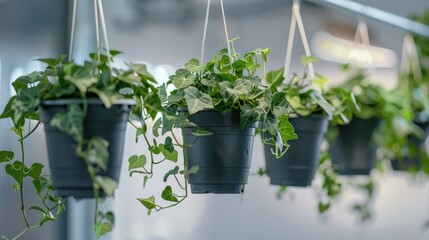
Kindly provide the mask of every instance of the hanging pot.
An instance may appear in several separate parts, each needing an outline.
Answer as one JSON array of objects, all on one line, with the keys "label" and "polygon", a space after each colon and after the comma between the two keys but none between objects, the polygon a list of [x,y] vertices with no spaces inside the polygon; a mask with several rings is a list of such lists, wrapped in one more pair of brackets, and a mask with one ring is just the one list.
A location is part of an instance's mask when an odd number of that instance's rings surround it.
[{"label": "hanging pot", "polygon": [[272,146],[264,145],[267,175],[270,177],[270,183],[273,185],[292,186],[303,187],[310,186],[312,181],[313,180],[318,166],[320,153],[320,147],[327,129],[328,123],[328,117],[321,115],[311,115],[305,117],[289,118],[290,122],[293,126],[298,137],[298,139],[290,142],[290,147],[286,153],[282,157],[278,159],[273,155],[271,150]]},{"label": "hanging pot", "polygon": [[[46,137],[50,169],[53,183],[56,188],[58,196],[73,196],[76,198],[89,198],[94,197],[93,190],[93,186],[84,160],[76,156],[76,143],[73,138],[54,127],[50,126],[51,119],[57,114],[66,111],[69,104],[82,104],[82,100],[78,99],[60,99],[54,100],[44,101],[41,106],[40,113],[40,118],[44,125]],[[84,139],[89,139],[93,137],[101,137],[109,142],[109,160],[107,170],[100,173],[101,176],[108,177],[118,182],[119,178],[123,155],[124,139],[128,118],[133,101],[126,100],[118,101],[109,109],[105,108],[102,102],[97,99],[88,99],[88,110],[84,122]],[[101,191],[100,195],[105,194]]]},{"label": "hanging pot", "polygon": [[429,123],[428,121],[419,121],[417,117],[413,122],[424,132],[424,136],[420,139],[414,136],[408,136],[408,140],[410,144],[409,155],[404,157],[401,159],[395,159],[391,161],[392,169],[397,171],[418,170],[422,168],[422,161],[421,154],[426,154],[424,150],[424,142],[429,133],[428,131]]},{"label": "hanging pot", "polygon": [[355,117],[348,125],[344,125],[338,126],[339,129],[339,133],[337,137],[330,145],[330,153],[334,167],[340,175],[369,175],[370,171],[375,167],[377,146],[373,139],[373,134],[375,130],[379,125],[381,121],[379,118],[360,119]]},{"label": "hanging pot", "polygon": [[[192,128],[186,127],[182,129],[184,141],[188,146],[184,148],[185,154],[185,159],[188,169],[194,166],[199,166],[199,171],[195,174],[188,175],[192,193],[242,193],[247,182],[251,163],[254,136],[257,123],[246,129],[241,129],[240,124],[240,111],[232,111],[225,115],[213,110],[205,110],[189,116],[189,120],[196,124],[200,127],[213,133],[211,136],[197,137],[191,133]],[[186,108],[178,110],[183,112],[187,112]]]}]

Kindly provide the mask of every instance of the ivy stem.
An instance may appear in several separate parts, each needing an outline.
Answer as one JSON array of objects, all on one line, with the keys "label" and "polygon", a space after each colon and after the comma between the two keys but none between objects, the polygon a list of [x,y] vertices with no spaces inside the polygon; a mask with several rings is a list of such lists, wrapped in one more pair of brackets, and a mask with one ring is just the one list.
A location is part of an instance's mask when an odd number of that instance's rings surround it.
[{"label": "ivy stem", "polygon": [[19,133],[20,138],[21,155],[21,165],[22,163],[21,169],[21,173],[19,181],[20,187],[20,195],[21,209],[25,222],[27,229],[28,230],[30,226],[28,220],[25,209],[23,187],[24,189],[23,180],[25,172],[25,158],[24,143],[21,139],[23,139],[22,129],[21,127],[20,135]]},{"label": "ivy stem", "polygon": [[16,236],[12,239],[10,240],[16,240],[18,239],[28,231],[32,229],[34,229],[38,227],[39,227],[39,225],[36,225],[32,226],[28,226],[23,230]]},{"label": "ivy stem", "polygon": [[30,131],[29,132],[29,133],[19,139],[20,143],[21,142],[31,135],[40,125],[42,123],[39,121],[34,128]]}]

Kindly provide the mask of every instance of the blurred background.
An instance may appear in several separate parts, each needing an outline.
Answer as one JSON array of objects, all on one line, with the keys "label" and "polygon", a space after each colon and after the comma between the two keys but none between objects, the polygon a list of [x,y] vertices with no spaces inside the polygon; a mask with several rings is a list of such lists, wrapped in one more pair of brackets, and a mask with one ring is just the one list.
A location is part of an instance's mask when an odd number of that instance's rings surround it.
[{"label": "blurred background", "polygon": [[[251,175],[244,195],[192,195],[183,203],[177,207],[147,216],[146,210],[135,198],[148,197],[160,188],[155,183],[143,190],[141,177],[129,178],[125,163],[115,199],[104,203],[103,208],[115,210],[117,223],[113,232],[103,239],[146,240],[163,240],[274,239],[344,239],[355,240],[360,239],[429,240],[429,181],[403,173],[391,172],[373,176],[376,180],[375,193],[370,205],[372,216],[368,221],[361,221],[361,213],[353,210],[353,204],[367,200],[366,192],[350,187],[336,200],[328,213],[320,216],[317,209],[317,187],[321,183],[316,179],[312,188],[291,188],[279,199],[277,195],[278,187],[270,186],[267,178]],[[124,52],[116,62],[120,65],[123,60],[145,62],[159,81],[164,81],[189,59],[200,55],[206,4],[206,0],[103,0],[105,10],[110,47]],[[10,84],[17,76],[41,69],[41,65],[33,59],[43,57],[55,57],[62,53],[67,53],[70,35],[71,1],[45,0],[0,0],[0,109],[3,109],[12,93]],[[344,39],[353,40],[358,21],[365,21],[368,26],[371,44],[385,50],[389,61],[374,70],[374,79],[389,89],[397,83],[398,68],[405,31],[340,9],[324,7],[303,1],[301,5],[301,12],[312,50],[323,59],[330,58],[328,49],[323,49],[317,38],[323,32]],[[235,42],[236,51],[242,52],[258,48],[272,48],[268,69],[277,69],[284,64],[291,13],[292,0],[224,0],[225,10],[230,37],[241,37]],[[71,198],[68,202],[68,210],[60,220],[28,233],[21,239],[60,239],[75,240],[92,239],[92,213],[93,203],[89,200],[76,201]],[[12,188],[12,179],[0,174],[0,235],[13,236],[24,227],[19,212],[19,196]],[[93,1],[78,1],[74,58],[82,62],[95,47]],[[429,2],[420,0],[370,0],[360,2],[405,17],[415,14],[421,14],[424,9],[429,8]],[[208,28],[206,56],[211,56],[225,46],[223,27],[219,2],[214,0]],[[30,161],[48,161],[42,128],[26,141]],[[331,84],[340,83],[344,78],[338,62],[322,60],[315,65],[315,71],[327,76]],[[11,124],[6,121],[0,121],[0,149],[18,149],[17,139],[9,130]],[[124,156],[124,163],[129,155],[148,153],[143,143],[134,143],[134,130],[129,127]],[[304,52],[300,39],[297,34],[293,51],[291,71],[301,73],[302,69],[299,58]],[[263,149],[259,140],[255,139],[252,167],[254,174],[263,164]],[[342,177],[345,182],[363,179],[357,178],[349,179]]]}]

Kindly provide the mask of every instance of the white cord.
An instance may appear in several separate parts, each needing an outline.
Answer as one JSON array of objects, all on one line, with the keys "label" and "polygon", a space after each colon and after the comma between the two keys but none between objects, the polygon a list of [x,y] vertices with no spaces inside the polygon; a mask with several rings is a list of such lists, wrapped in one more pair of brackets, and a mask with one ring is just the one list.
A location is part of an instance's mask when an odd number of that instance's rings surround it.
[{"label": "white cord", "polygon": [[227,44],[228,53],[230,58],[232,58],[230,45],[228,33],[226,21],[224,8],[223,1],[224,0],[220,0],[221,7],[223,19],[224,29],[225,29],[225,33]]},{"label": "white cord", "polygon": [[[300,13],[299,3],[294,3],[293,9],[296,20],[297,20],[298,28],[300,32],[301,37],[305,52],[306,56],[309,57],[311,56],[311,53],[309,45],[305,31],[303,22]],[[310,63],[308,64],[310,79],[314,79],[315,77],[315,73],[313,63]]]},{"label": "white cord", "polygon": [[71,31],[70,40],[69,44],[70,44],[69,50],[69,54],[68,58],[70,62],[72,60],[73,48],[74,39],[75,29],[76,14],[77,6],[77,0],[73,0],[73,7],[72,18],[72,22]]},{"label": "white cord", "polygon": [[291,62],[292,53],[293,49],[294,40],[296,28],[296,19],[294,14],[292,14],[291,19],[290,29],[289,33],[288,42],[286,53],[286,56],[284,70],[284,76],[287,80],[289,74]]},{"label": "white cord", "polygon": [[106,50],[106,54],[109,60],[108,59],[108,64],[110,68],[110,57],[111,59],[110,53],[110,49],[107,36],[107,32],[105,20],[103,8],[102,1],[100,0],[98,0],[98,4],[101,21],[102,28],[103,32],[104,39]]},{"label": "white cord", "polygon": [[415,43],[412,37],[408,33],[404,38],[403,49],[402,53],[401,66],[401,71],[406,74],[410,73],[410,69],[412,71],[413,75],[416,80],[421,80],[422,78],[422,72],[420,67],[420,63],[418,57],[418,55]]},{"label": "white cord", "polygon": [[[307,37],[305,32],[304,25],[300,13],[299,0],[294,0],[292,8],[292,15],[290,27],[288,43],[285,62],[285,70],[284,75],[287,79],[290,69],[291,60],[295,34],[296,30],[296,24],[298,27],[306,56],[309,57],[311,56],[311,53]],[[315,79],[315,73],[313,63],[308,63],[308,67],[310,79]]]},{"label": "white cord", "polygon": [[205,20],[203,35],[202,43],[201,52],[200,62],[203,63],[204,61],[204,52],[205,48],[206,38],[208,23],[209,16],[211,3],[211,0],[208,0],[207,5]]},{"label": "white cord", "polygon": [[94,0],[94,13],[95,21],[96,39],[96,46],[97,56],[97,58],[99,62],[101,58],[100,55],[100,41],[99,24],[98,11],[98,7],[97,0]]}]

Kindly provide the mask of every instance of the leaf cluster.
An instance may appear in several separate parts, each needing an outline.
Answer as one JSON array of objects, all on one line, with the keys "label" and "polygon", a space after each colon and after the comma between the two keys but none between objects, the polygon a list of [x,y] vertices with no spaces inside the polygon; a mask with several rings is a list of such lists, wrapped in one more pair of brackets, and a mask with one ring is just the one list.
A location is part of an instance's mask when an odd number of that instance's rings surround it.
[{"label": "leaf cluster", "polygon": [[[162,120],[163,128],[163,134],[175,127],[181,127],[190,124],[186,116],[206,110],[213,110],[225,115],[232,111],[240,111],[240,122],[243,129],[259,123],[259,129],[272,136],[269,141],[280,149],[288,145],[287,141],[296,139],[293,129],[288,120],[289,114],[293,111],[284,93],[264,85],[258,70],[265,72],[265,66],[268,61],[268,55],[271,49],[258,49],[245,53],[242,57],[234,51],[230,57],[226,49],[222,49],[207,64],[200,64],[197,59],[192,59],[186,63],[184,67],[177,70],[175,74],[171,76],[167,84],[161,87],[160,93],[167,93],[168,86],[173,85],[175,89],[168,94],[161,97],[166,110]],[[200,129],[193,131],[198,135],[205,134]],[[181,107],[186,107],[189,112],[178,111]]]},{"label": "leaf cluster", "polygon": [[292,77],[289,81],[285,82],[284,71],[283,67],[275,71],[268,73],[266,80],[271,88],[277,88],[284,92],[295,113],[301,116],[307,116],[311,114],[325,114],[336,123],[341,124],[347,124],[351,119],[353,112],[359,112],[360,110],[353,93],[350,91],[343,88],[338,88],[332,89],[327,87],[328,80],[325,76],[318,74],[315,75],[314,79],[309,79],[307,70],[309,64],[310,64],[319,60],[313,57],[301,56],[301,62],[305,70],[302,76],[295,74]]}]

